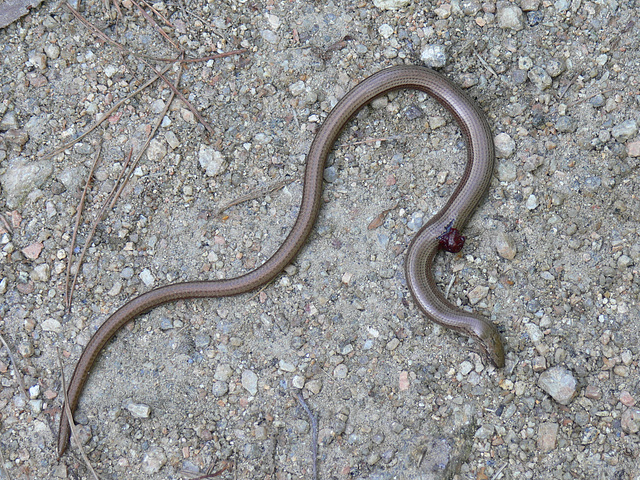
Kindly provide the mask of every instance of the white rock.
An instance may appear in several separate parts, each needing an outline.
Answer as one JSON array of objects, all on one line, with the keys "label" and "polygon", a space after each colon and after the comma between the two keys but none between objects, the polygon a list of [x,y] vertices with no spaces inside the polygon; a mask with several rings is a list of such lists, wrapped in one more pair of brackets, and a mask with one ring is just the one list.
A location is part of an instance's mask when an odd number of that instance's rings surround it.
[{"label": "white rock", "polygon": [[165,464],[167,462],[167,458],[164,451],[161,447],[152,447],[144,454],[142,461],[142,469],[145,474],[153,474],[158,473]]},{"label": "white rock", "polygon": [[49,318],[51,319],[47,319],[43,322],[42,322],[41,326],[44,331],[48,331],[52,332],[59,333],[62,331],[62,327],[61,323],[57,320],[53,319]]},{"label": "white rock", "polygon": [[153,286],[155,282],[155,278],[152,274],[149,269],[145,268],[140,274],[139,276],[140,278],[147,287],[151,287]]},{"label": "white rock", "polygon": [[374,0],[374,6],[380,9],[387,10],[392,10],[402,8],[409,4],[411,0]]},{"label": "white rock", "polygon": [[250,370],[246,370],[242,372],[242,377],[241,379],[242,385],[251,395],[255,395],[257,392],[257,388],[258,378],[256,374]]},{"label": "white rock", "polygon": [[436,44],[432,44],[426,46],[421,53],[421,60],[428,66],[433,68],[437,68],[444,67],[447,62],[447,57],[445,47],[442,45]]},{"label": "white rock", "polygon": [[206,145],[201,145],[199,152],[199,160],[200,166],[204,169],[207,176],[215,176],[221,173],[225,170],[227,165],[222,153]]}]

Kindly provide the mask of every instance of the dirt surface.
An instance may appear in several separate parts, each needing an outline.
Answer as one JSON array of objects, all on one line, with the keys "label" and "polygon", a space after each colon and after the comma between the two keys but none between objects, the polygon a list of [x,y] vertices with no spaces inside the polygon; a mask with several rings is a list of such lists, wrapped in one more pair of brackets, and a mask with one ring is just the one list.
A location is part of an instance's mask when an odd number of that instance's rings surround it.
[{"label": "dirt surface", "polygon": [[[90,461],[104,479],[188,479],[235,464],[217,478],[312,479],[312,423],[295,395],[300,392],[319,423],[319,479],[640,479],[639,339],[640,267],[640,46],[638,2],[606,0],[412,2],[394,10],[368,2],[250,1],[158,3],[146,11],[165,31],[165,39],[133,3],[75,5],[87,21],[126,50],[101,40],[62,4],[47,2],[0,32],[1,330],[23,376],[29,399],[23,397],[6,347],[0,352],[0,479],[91,478],[75,447],[57,460],[56,439],[62,396],[60,356],[68,379],[85,344],[109,315],[137,294],[176,281],[235,277],[263,263],[283,241],[297,214],[305,156],[317,128],[333,105],[357,82],[384,67],[403,63],[436,66],[476,98],[494,131],[499,158],[490,189],[466,230],[467,244],[460,254],[438,256],[435,275],[454,303],[492,319],[503,334],[508,356],[504,370],[488,365],[471,340],[430,323],[414,305],[403,276],[404,253],[414,233],[451,195],[467,160],[464,140],[450,115],[424,94],[403,92],[378,101],[350,123],[329,160],[321,214],[311,238],[287,271],[259,292],[226,299],[181,301],[154,309],[120,331],[97,360],[75,416]],[[119,176],[130,150],[135,157],[158,121],[161,125],[118,201],[97,228],[82,264],[70,314],[64,309],[65,268],[82,189],[100,146],[100,159],[86,199],[74,260],[87,242],[93,221]],[[181,99],[171,100],[171,89],[159,80],[131,98],[93,132],[61,153],[48,155],[89,129],[109,108],[155,76],[142,58],[158,68],[168,65],[153,58],[176,58],[181,48],[190,59],[242,49],[246,53],[171,67],[167,74],[210,126],[209,133]],[[249,193],[257,197],[218,213],[222,206]],[[288,179],[293,182],[268,194],[261,190]],[[367,227],[388,209],[377,229]]]}]

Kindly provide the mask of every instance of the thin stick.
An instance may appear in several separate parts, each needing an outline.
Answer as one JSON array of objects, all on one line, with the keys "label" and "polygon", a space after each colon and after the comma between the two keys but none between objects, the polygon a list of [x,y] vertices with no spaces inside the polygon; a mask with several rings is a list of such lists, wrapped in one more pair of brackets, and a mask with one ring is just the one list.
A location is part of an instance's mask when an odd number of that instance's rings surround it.
[{"label": "thin stick", "polygon": [[491,72],[494,77],[498,78],[498,76],[497,72],[493,69],[489,63],[476,52],[475,53],[476,56],[486,69],[490,72]]},{"label": "thin stick", "polygon": [[171,58],[154,58],[154,61],[160,62],[181,63],[197,63],[228,57],[228,56],[239,55],[247,52],[247,49],[241,49],[222,53],[214,54],[202,57],[192,58],[177,59]]},{"label": "thin stick", "polygon": [[163,15],[151,5],[147,2],[144,0],[142,0],[142,3],[148,8],[152,11],[163,20],[166,25],[172,28],[176,27]]},{"label": "thin stick", "polygon": [[129,155],[112,190],[109,194],[97,216],[92,223],[92,227],[86,241],[78,261],[78,265],[69,290],[69,302],[71,303],[73,294],[77,280],[80,271],[80,267],[82,264],[88,248],[94,235],[98,225],[102,219],[104,214],[111,199],[115,194],[116,189],[130,161],[132,153],[130,149]]},{"label": "thin stick", "polygon": [[[107,120],[112,113],[120,107],[123,103],[132,98],[145,89],[161,77],[155,75],[153,78],[130,94],[119,101],[110,109],[108,111],[104,112],[100,120],[99,120],[87,130],[75,139],[57,149],[53,152],[44,156],[43,159],[48,159],[66,150],[84,138],[106,120]],[[163,68],[163,73],[170,69],[170,65]]]},{"label": "thin stick", "polygon": [[445,289],[444,294],[445,298],[447,298],[448,299],[450,291],[456,279],[456,277],[455,272],[451,277],[450,281],[446,288]]},{"label": "thin stick", "polygon": [[19,385],[24,395],[26,400],[29,400],[29,396],[25,385],[24,380],[12,352],[4,338],[4,336],[0,333],[0,340],[7,350],[11,361],[13,365],[15,375]]},{"label": "thin stick", "polygon": [[9,223],[4,215],[5,214],[0,213],[0,221],[2,224],[2,226],[8,233],[13,234],[13,229],[10,223]]},{"label": "thin stick", "polygon": [[301,177],[298,175],[296,176],[280,180],[264,187],[256,190],[251,193],[236,198],[228,203],[217,209],[215,216],[219,215],[226,210],[236,205],[259,198],[268,193],[272,192],[292,183]]},{"label": "thin stick", "polygon": [[118,42],[114,40],[109,37],[87,20],[76,10],[67,2],[65,2],[65,6],[69,9],[74,16],[89,29],[93,31],[95,35],[99,38],[104,42],[110,44],[120,50],[135,57],[140,59],[144,58],[148,58],[154,61],[153,57],[150,57],[146,55],[137,53],[127,48]]},{"label": "thin stick", "polygon": [[[107,208],[112,209],[136,168],[139,161],[146,150],[152,138],[153,138],[174,98],[173,92],[162,113],[159,117],[152,131],[148,136],[147,140],[134,162],[131,162],[132,149],[131,150],[114,186],[93,223],[91,231],[85,242],[81,255],[78,262],[78,266],[74,276],[69,295],[69,307],[75,287],[82,262],[99,223],[103,218]],[[128,169],[126,177],[124,174]]]},{"label": "thin stick", "polygon": [[5,467],[5,461],[4,456],[1,449],[0,450],[0,468],[4,476],[7,480],[11,480],[11,477]]},{"label": "thin stick", "polygon": [[[220,463],[223,465],[221,469],[215,472],[206,474],[205,475],[196,477],[190,480],[204,480],[212,478],[219,476],[227,470],[231,470],[234,466],[234,462],[226,460]],[[183,471],[182,473],[184,474],[188,473]]]},{"label": "thin stick", "polygon": [[[183,52],[171,39],[164,30],[162,30],[155,20],[134,0],[131,0],[138,8],[146,20],[152,25],[155,30],[177,50]],[[157,14],[158,14],[151,6],[150,8]]]},{"label": "thin stick", "polygon": [[211,126],[206,121],[199,112],[187,99],[170,81],[167,77],[144,59],[141,58],[141,60],[148,67],[156,73],[156,75],[160,76],[168,87],[185,103],[191,112],[195,115],[198,120],[205,128],[211,135],[215,135],[215,133]]},{"label": "thin stick", "polygon": [[73,15],[92,31],[98,37],[108,43],[125,52],[133,55],[141,61],[166,83],[166,85],[180,98],[199,121],[211,135],[214,135],[215,133],[211,126],[207,123],[198,111],[187,99],[170,81],[167,77],[148,62],[145,56],[137,54],[127,49],[119,43],[111,39],[87,20],[67,2],[66,5],[69,8]]},{"label": "thin stick", "polygon": [[317,480],[318,478],[317,464],[318,442],[318,427],[317,420],[304,400],[301,393],[298,391],[296,396],[298,401],[309,417],[311,422],[312,430],[312,445],[311,449],[312,451],[313,473],[313,480]]},{"label": "thin stick", "polygon": [[334,149],[365,144],[387,141],[399,140],[410,137],[416,137],[422,134],[419,133],[412,134],[408,133],[406,134],[396,135],[385,137],[373,137],[369,138],[359,141],[351,142],[340,144],[335,146]]},{"label": "thin stick", "polygon": [[100,156],[102,145],[100,145],[94,159],[94,161],[86,181],[80,201],[77,210],[76,220],[73,231],[72,237],[69,248],[65,284],[65,295],[64,300],[67,313],[69,313],[71,304],[71,295],[69,290],[70,284],[71,267],[73,256],[73,252],[75,247],[78,230],[87,193],[90,185]]},{"label": "thin stick", "polygon": [[569,89],[574,83],[580,75],[578,74],[576,74],[569,82],[565,87],[559,94],[558,97],[558,99],[562,99],[562,97],[566,94]]},{"label": "thin stick", "polygon": [[615,90],[614,88],[610,88],[610,89],[603,90],[599,92],[583,98],[575,101],[569,104],[568,107],[573,107],[585,102],[597,96],[602,94],[611,92],[611,91]]},{"label": "thin stick", "polygon": [[[174,92],[172,92],[168,101],[167,102],[163,111],[159,116],[153,129],[148,136],[146,141],[130,168],[129,173],[121,184],[110,203],[110,208],[114,207],[115,203],[121,194],[136,168],[139,162],[158,129],[161,125],[164,118],[169,108],[175,97]],[[179,84],[181,77],[182,70],[179,71],[176,84]]]},{"label": "thin stick", "polygon": [[62,357],[59,347],[58,350],[58,361],[61,372],[62,387],[64,392],[64,407],[71,432],[71,439],[79,450],[83,459],[95,480],[100,480],[100,478],[95,471],[89,460],[77,434],[76,427],[70,407],[66,397],[67,388],[64,373],[64,369],[62,361]]},{"label": "thin stick", "polygon": [[493,475],[492,480],[497,480],[502,472],[507,466],[507,463],[506,463]]}]

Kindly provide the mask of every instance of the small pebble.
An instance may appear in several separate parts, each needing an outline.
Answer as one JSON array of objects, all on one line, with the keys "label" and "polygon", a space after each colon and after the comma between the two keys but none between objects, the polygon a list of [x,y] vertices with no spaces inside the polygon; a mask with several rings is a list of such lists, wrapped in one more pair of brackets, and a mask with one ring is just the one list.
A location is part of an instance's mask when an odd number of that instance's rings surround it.
[{"label": "small pebble", "polygon": [[143,457],[141,464],[142,470],[145,474],[149,475],[158,473],[162,467],[166,464],[167,460],[164,450],[160,447],[152,447],[147,450]]},{"label": "small pebble", "polygon": [[622,415],[621,420],[621,426],[623,431],[629,434],[637,434],[640,430],[640,408],[632,407],[625,410]]},{"label": "small pebble", "polygon": [[467,296],[472,306],[478,303],[478,302],[486,297],[489,291],[489,287],[483,286],[477,286],[468,292]]},{"label": "small pebble", "polygon": [[284,360],[280,360],[279,363],[279,368],[284,371],[287,372],[295,372],[296,370],[296,366],[291,363]]},{"label": "small pebble", "polygon": [[535,86],[541,91],[545,90],[551,86],[552,82],[552,78],[543,68],[539,67],[533,67],[530,71],[529,69],[528,77]]},{"label": "small pebble", "polygon": [[541,374],[537,384],[557,402],[563,405],[569,404],[577,392],[577,382],[571,372],[561,367],[553,367]]},{"label": "small pebble", "polygon": [[441,68],[445,66],[447,62],[447,57],[445,47],[439,44],[434,44],[432,45],[428,45],[423,49],[420,57],[423,63],[428,66],[432,68]]},{"label": "small pebble", "polygon": [[410,0],[374,0],[373,3],[377,8],[385,10],[393,10],[405,7],[410,3]]},{"label": "small pebble", "polygon": [[556,448],[557,442],[557,438],[559,427],[558,423],[552,422],[547,422],[540,424],[538,429],[538,433],[537,446],[541,452],[548,452]]},{"label": "small pebble", "polygon": [[212,387],[212,394],[216,397],[221,397],[227,394],[229,389],[228,390],[228,385],[226,382],[222,381],[214,381]]},{"label": "small pebble", "polygon": [[494,243],[496,250],[500,256],[508,260],[513,260],[517,254],[517,250],[516,246],[515,241],[511,235],[505,232],[498,232],[494,238]]},{"label": "small pebble", "polygon": [[629,119],[617,125],[612,128],[611,133],[615,139],[619,142],[624,142],[628,140],[632,137],[636,135],[638,131],[638,125],[635,119]]},{"label": "small pebble", "polygon": [[511,136],[505,133],[501,133],[496,135],[494,139],[496,157],[501,158],[507,158],[511,156],[514,152],[516,147],[515,141],[511,137]]},{"label": "small pebble", "polygon": [[242,374],[241,382],[243,387],[252,395],[256,395],[257,391],[258,377],[253,371],[249,370],[244,370]]},{"label": "small pebble", "polygon": [[145,268],[140,274],[139,276],[140,278],[147,287],[151,287],[153,286],[155,282],[155,278],[152,274],[149,269]]},{"label": "small pebble", "polygon": [[40,282],[48,282],[51,277],[51,272],[50,268],[48,264],[40,264],[35,267],[32,271],[30,276],[33,281]]},{"label": "small pebble", "polygon": [[126,407],[129,412],[131,413],[133,417],[138,418],[150,418],[151,409],[148,405],[140,403],[129,403]]},{"label": "small pebble", "polygon": [[497,12],[497,21],[500,28],[518,31],[524,29],[524,18],[522,10],[517,6],[504,2],[499,2]]},{"label": "small pebble", "polygon": [[347,376],[348,372],[348,368],[343,364],[339,364],[339,365],[335,367],[333,374],[335,378],[340,379],[345,379]]},{"label": "small pebble", "polygon": [[61,333],[63,329],[62,330],[62,325],[59,321],[55,319],[49,318],[44,321],[41,326],[44,332],[45,331],[53,332],[57,333]]},{"label": "small pebble", "polygon": [[200,166],[204,169],[207,176],[214,177],[224,172],[227,167],[227,163],[222,154],[222,153],[206,145],[201,145],[198,154],[198,159]]},{"label": "small pebble", "polygon": [[529,210],[533,210],[537,208],[539,204],[538,205],[537,197],[533,194],[531,194],[527,199],[526,204],[525,204],[527,209]]},{"label": "small pebble", "polygon": [[295,375],[292,380],[292,383],[295,388],[300,389],[304,388],[305,384],[305,379],[303,376],[299,375]]},{"label": "small pebble", "polygon": [[312,393],[318,395],[322,389],[322,381],[318,379],[314,379],[306,382],[305,385],[306,389],[310,391]]}]

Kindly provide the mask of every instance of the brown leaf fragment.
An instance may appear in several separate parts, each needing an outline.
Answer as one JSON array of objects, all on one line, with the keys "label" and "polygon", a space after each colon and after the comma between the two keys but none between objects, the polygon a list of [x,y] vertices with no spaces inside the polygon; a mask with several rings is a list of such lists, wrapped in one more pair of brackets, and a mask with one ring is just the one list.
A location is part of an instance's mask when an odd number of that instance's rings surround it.
[{"label": "brown leaf fragment", "polygon": [[392,207],[383,211],[375,218],[371,222],[368,226],[368,230],[372,230],[376,229],[381,226],[384,222],[388,213],[397,207],[397,204]]}]

